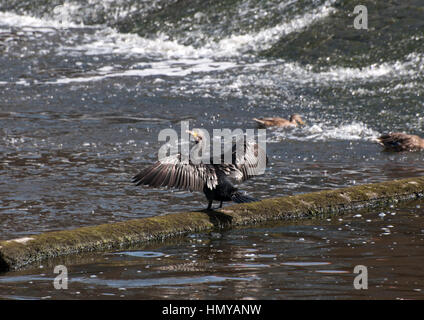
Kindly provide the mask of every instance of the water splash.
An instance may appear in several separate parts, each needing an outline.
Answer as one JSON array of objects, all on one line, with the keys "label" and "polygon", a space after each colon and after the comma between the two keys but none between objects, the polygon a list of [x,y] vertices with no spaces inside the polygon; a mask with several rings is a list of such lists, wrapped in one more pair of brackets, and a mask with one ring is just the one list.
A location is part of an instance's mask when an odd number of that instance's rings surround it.
[{"label": "water splash", "polygon": [[278,130],[272,131],[267,142],[279,142],[283,140],[314,141],[344,140],[357,140],[372,141],[380,135],[380,133],[370,128],[365,124],[361,122],[352,122],[352,123],[336,125],[318,123],[293,130]]}]

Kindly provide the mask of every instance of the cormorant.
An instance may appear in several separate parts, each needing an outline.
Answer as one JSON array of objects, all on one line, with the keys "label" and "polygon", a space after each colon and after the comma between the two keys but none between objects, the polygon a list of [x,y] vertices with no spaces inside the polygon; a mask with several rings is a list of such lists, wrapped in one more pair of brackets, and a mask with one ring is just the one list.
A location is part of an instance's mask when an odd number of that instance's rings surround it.
[{"label": "cormorant", "polygon": [[416,135],[411,135],[403,133],[397,132],[385,134],[376,139],[377,142],[384,147],[385,150],[390,151],[402,152],[403,151],[418,151],[424,149],[424,139]]},{"label": "cormorant", "polygon": [[296,127],[299,125],[303,125],[305,124],[301,117],[297,114],[293,114],[292,116],[291,114],[290,120],[278,117],[268,118],[259,118],[261,119],[253,118],[254,122],[255,121],[262,127],[282,127],[286,128],[291,127]]},{"label": "cormorant", "polygon": [[[231,181],[231,179],[241,182],[259,174],[263,174],[265,168],[268,160],[265,151],[256,142],[244,140],[242,151],[237,152],[237,143],[233,144],[231,149],[226,151],[231,153],[227,159],[231,159],[231,163],[225,163],[225,153],[220,156],[218,163],[214,162],[212,156],[209,163],[202,163],[200,160],[195,163],[190,159],[184,163],[181,160],[181,153],[169,156],[161,159],[151,166],[145,169],[132,178],[132,182],[137,185],[145,185],[155,187],[167,187],[193,191],[203,191],[208,201],[208,210],[212,208],[213,200],[220,201],[220,209],[224,201],[233,201],[237,203],[253,202],[258,200],[251,197],[241,194]],[[195,146],[191,149],[191,154],[199,154],[198,150],[202,148],[204,137],[201,131],[196,129],[192,131],[186,131],[195,139]]]}]

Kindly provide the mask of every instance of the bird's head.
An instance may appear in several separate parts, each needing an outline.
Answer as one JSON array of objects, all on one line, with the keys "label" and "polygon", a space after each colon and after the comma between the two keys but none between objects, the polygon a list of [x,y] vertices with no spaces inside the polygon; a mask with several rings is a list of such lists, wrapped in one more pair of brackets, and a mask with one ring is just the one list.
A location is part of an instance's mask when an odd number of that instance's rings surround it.
[{"label": "bird's head", "polygon": [[305,122],[304,122],[299,114],[293,114],[292,116],[291,114],[290,121],[292,122],[296,122],[300,125],[305,125]]},{"label": "bird's head", "polygon": [[202,141],[203,139],[203,132],[202,134],[201,130],[195,129],[191,130],[186,130],[186,132],[190,134],[193,138],[196,143],[198,143]]}]

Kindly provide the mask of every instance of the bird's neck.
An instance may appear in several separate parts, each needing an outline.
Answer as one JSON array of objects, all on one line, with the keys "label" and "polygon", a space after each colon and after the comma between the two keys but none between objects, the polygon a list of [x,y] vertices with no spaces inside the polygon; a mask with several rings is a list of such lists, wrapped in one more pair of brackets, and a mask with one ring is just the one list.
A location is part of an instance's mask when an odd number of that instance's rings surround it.
[{"label": "bird's neck", "polygon": [[200,163],[202,162],[202,158],[204,155],[203,144],[200,142],[196,142],[190,151],[190,158],[192,162],[196,163]]}]

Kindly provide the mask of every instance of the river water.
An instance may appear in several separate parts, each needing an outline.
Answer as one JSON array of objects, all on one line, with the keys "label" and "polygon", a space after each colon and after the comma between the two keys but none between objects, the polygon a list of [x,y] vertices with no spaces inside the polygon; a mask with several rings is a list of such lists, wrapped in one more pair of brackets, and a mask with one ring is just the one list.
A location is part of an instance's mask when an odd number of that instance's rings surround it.
[{"label": "river water", "polygon": [[[369,30],[353,29],[353,4],[349,1],[196,1],[119,1],[0,1],[0,240],[45,232],[204,208],[207,204],[203,194],[135,187],[130,182],[132,175],[157,159],[159,130],[167,128],[179,129],[181,120],[189,121],[191,127],[243,129],[254,128],[253,117],[302,115],[307,125],[293,130],[267,130],[267,152],[271,161],[265,174],[247,181],[239,187],[255,198],[267,198],[422,175],[424,171],[424,153],[386,153],[372,141],[380,134],[389,131],[403,131],[424,136],[424,30],[421,1],[405,1],[403,6],[393,1],[364,2],[369,12]],[[53,289],[53,264],[43,263],[23,271],[0,275],[0,297],[17,299],[46,298],[269,298],[358,298],[423,299],[424,280],[421,268],[424,232],[422,201],[398,204],[390,209],[355,213],[330,219],[258,226],[190,236],[119,253],[113,252],[69,258],[69,290]],[[355,265],[368,266],[369,286],[368,290],[354,290]]]}]

